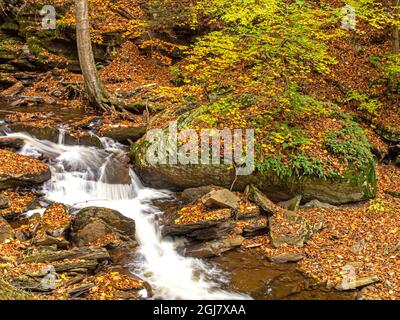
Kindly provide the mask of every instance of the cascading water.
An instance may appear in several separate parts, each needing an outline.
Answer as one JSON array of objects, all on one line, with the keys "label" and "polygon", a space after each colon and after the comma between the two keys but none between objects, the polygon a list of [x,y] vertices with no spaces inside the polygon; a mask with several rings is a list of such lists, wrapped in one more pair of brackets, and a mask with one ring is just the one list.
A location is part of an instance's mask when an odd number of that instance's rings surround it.
[{"label": "cascading water", "polygon": [[13,133],[8,136],[21,138],[25,141],[25,145],[21,152],[27,155],[35,156],[44,155],[49,158],[52,178],[42,187],[47,199],[79,207],[96,206],[105,207],[119,211],[126,216],[135,220],[136,224],[136,238],[139,244],[138,257],[134,263],[134,272],[151,284],[154,294],[154,298],[165,299],[248,299],[249,297],[241,294],[228,292],[220,289],[216,279],[223,282],[224,275],[220,270],[198,259],[180,256],[176,250],[177,244],[170,240],[162,239],[156,220],[157,216],[162,213],[151,205],[151,200],[172,197],[168,191],[159,191],[143,187],[133,170],[129,168],[125,160],[126,156],[122,146],[107,138],[102,140],[104,146],[103,150],[91,147],[77,146],[67,146],[60,143],[64,140],[60,137],[59,144],[38,140],[26,134],[20,133]]}]

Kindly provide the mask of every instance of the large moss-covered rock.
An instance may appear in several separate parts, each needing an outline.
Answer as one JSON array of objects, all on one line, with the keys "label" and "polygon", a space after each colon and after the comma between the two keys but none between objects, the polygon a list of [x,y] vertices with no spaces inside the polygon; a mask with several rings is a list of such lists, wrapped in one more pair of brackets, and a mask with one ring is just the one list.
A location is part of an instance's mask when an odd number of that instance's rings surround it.
[{"label": "large moss-covered rock", "polygon": [[139,147],[134,149],[132,153],[136,171],[145,183],[153,187],[179,190],[207,185],[215,185],[230,188],[235,180],[234,189],[242,192],[248,184],[252,184],[264,192],[271,200],[282,201],[290,199],[298,195],[302,196],[304,201],[317,200],[333,204],[339,204],[355,202],[367,199],[374,196],[376,185],[375,168],[372,162],[363,169],[349,169],[342,178],[327,179],[305,176],[280,177],[272,171],[264,173],[257,171],[250,175],[236,177],[234,171],[225,165],[189,165],[149,164],[146,160],[147,145],[143,142]]},{"label": "large moss-covered rock", "polygon": [[[179,191],[188,188],[198,187],[206,185],[215,185],[240,191],[244,191],[247,185],[253,185],[262,191],[269,198],[274,201],[285,201],[297,196],[302,196],[302,203],[315,199],[332,204],[342,204],[366,200],[376,195],[376,184],[375,165],[369,145],[364,133],[356,123],[345,117],[341,121],[338,129],[327,131],[324,152],[330,153],[335,162],[344,164],[345,169],[339,173],[336,168],[331,168],[329,173],[324,172],[324,159],[298,158],[297,168],[290,167],[284,162],[279,163],[280,167],[278,171],[274,165],[265,165],[265,158],[258,159],[255,154],[255,169],[250,175],[236,175],[236,171],[232,165],[222,164],[200,164],[200,154],[198,158],[199,164],[172,164],[165,160],[166,164],[148,162],[147,157],[149,151],[152,157],[157,156],[150,140],[154,140],[157,145],[165,144],[165,149],[160,152],[168,150],[169,127],[162,129],[162,136],[166,138],[165,142],[157,141],[158,134],[148,136],[149,140],[140,141],[133,146],[131,154],[136,171],[146,184],[158,188],[167,188]],[[195,123],[203,114],[202,108],[184,115],[177,119],[177,131],[188,128],[193,128]],[[185,151],[178,142],[178,153]],[[313,170],[309,173],[311,167],[319,166],[317,170]],[[187,144],[185,147],[190,147],[188,142],[178,141]],[[277,154],[277,159],[282,158],[282,154]],[[295,159],[296,153],[291,154]],[[298,168],[300,162],[303,167]],[[286,160],[291,161],[289,156]],[[256,145],[257,136],[254,141]]]}]

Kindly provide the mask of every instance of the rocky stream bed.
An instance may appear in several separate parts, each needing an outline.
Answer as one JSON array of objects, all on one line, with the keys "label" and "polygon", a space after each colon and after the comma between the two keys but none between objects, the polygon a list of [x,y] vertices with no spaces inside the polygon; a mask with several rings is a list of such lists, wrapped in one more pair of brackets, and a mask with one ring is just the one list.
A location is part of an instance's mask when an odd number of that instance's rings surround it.
[{"label": "rocky stream bed", "polygon": [[[94,116],[82,117],[82,113],[42,106],[21,110],[14,108],[2,114],[3,119],[0,155],[0,266],[1,278],[0,299],[260,299],[357,299],[357,290],[339,291],[304,274],[297,266],[296,262],[305,258],[305,252],[291,250],[291,245],[301,249],[314,234],[326,226],[323,215],[306,219],[296,214],[299,206],[324,210],[336,207],[314,200],[306,203],[298,196],[286,202],[274,203],[254,185],[249,185],[242,193],[211,185],[187,189],[182,192],[157,191],[143,187],[129,163],[128,149],[114,140],[127,143],[138,138],[133,132],[139,128],[111,128],[106,132],[100,129],[104,120]],[[269,255],[263,249],[266,241],[272,246]],[[367,278],[361,287],[376,281]],[[7,110],[5,103],[0,109]]]}]

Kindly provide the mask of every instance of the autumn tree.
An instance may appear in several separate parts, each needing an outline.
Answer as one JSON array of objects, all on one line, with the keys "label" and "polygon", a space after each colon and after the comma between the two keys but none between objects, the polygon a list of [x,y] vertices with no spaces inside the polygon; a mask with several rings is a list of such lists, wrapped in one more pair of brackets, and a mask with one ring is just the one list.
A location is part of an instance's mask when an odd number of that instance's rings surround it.
[{"label": "autumn tree", "polygon": [[400,46],[399,27],[400,5],[400,0],[393,0],[393,15],[394,19],[393,34],[393,54],[400,54]]},{"label": "autumn tree", "polygon": [[76,18],[76,24],[77,46],[81,70],[83,75],[85,87],[89,102],[93,106],[101,111],[115,115],[119,111],[126,118],[131,118],[131,115],[124,108],[121,102],[115,99],[112,99],[102,84],[97,72],[92,46],[90,28],[88,0],[75,0]]}]

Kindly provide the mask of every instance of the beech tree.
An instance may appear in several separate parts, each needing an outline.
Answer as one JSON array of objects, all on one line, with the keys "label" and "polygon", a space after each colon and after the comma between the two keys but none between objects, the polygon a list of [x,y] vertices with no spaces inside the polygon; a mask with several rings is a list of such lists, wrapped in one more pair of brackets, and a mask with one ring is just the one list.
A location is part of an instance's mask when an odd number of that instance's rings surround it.
[{"label": "beech tree", "polygon": [[77,44],[80,66],[84,80],[85,88],[88,98],[90,104],[97,109],[104,112],[116,115],[118,111],[122,113],[123,117],[128,118],[132,118],[132,115],[126,111],[121,102],[116,99],[112,99],[102,84],[97,71],[93,51],[90,30],[89,11],[88,0],[75,0],[76,18],[76,26]]},{"label": "beech tree", "polygon": [[393,35],[393,54],[399,54],[400,52],[400,45],[399,26],[400,6],[400,0],[393,0],[393,14],[394,18]]}]

